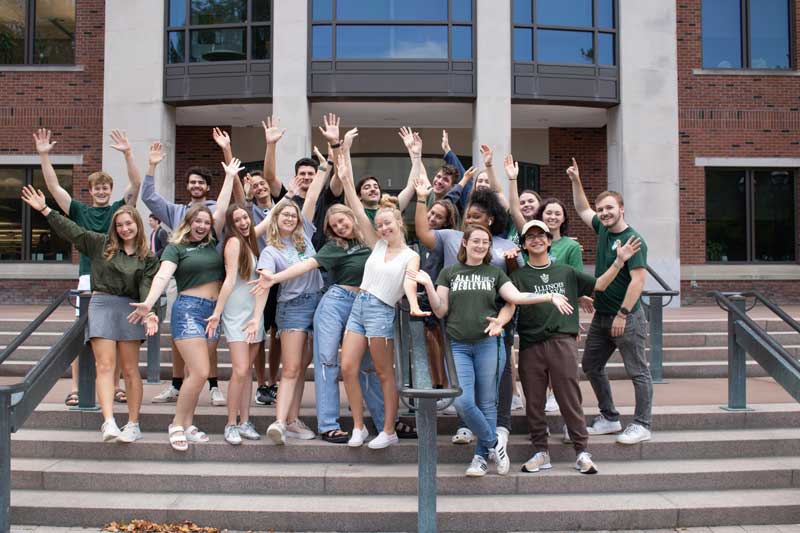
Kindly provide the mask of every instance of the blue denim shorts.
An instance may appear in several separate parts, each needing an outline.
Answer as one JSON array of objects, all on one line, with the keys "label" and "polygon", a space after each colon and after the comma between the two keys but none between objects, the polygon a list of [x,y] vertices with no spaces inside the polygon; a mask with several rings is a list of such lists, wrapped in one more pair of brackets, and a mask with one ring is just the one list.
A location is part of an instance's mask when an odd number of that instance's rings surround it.
[{"label": "blue denim shorts", "polygon": [[393,339],[394,333],[394,327],[395,309],[368,292],[362,291],[357,296],[353,305],[346,327],[346,331],[351,331],[369,338],[378,337]]},{"label": "blue denim shorts", "polygon": [[321,296],[320,292],[302,294],[287,302],[278,302],[276,314],[276,322],[278,334],[283,331],[303,331],[309,333],[313,333],[313,320],[316,309]]},{"label": "blue denim shorts", "polygon": [[206,338],[208,342],[218,341],[222,327],[218,327],[213,337],[208,337],[205,332],[207,318],[212,315],[217,301],[193,296],[179,295],[172,306],[171,317],[171,331],[174,340],[179,340],[195,338]]}]

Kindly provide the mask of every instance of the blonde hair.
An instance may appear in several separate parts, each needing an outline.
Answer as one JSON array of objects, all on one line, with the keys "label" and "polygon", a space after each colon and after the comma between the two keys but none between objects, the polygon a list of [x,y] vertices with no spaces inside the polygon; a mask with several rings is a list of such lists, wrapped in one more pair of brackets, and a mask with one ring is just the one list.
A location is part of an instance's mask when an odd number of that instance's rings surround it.
[{"label": "blonde hair", "polygon": [[[188,210],[178,226],[173,232],[170,237],[169,242],[173,244],[187,244],[189,241],[188,237],[191,231],[191,226],[201,211],[208,214],[213,228],[213,214],[207,206],[199,204],[192,207]],[[210,230],[201,242],[210,242],[212,230]]]},{"label": "blonde hair", "polygon": [[118,217],[123,214],[129,215],[133,220],[137,228],[137,234],[135,238],[135,254],[139,260],[144,260],[150,252],[147,240],[145,236],[144,228],[142,220],[137,210],[129,205],[123,205],[118,210],[113,213],[110,223],[108,233],[104,254],[104,259],[111,260],[123,248],[124,244],[122,240],[117,233],[115,224]]},{"label": "blonde hair", "polygon": [[103,171],[98,171],[93,173],[88,176],[88,182],[90,189],[97,185],[108,183],[113,189],[113,178],[107,173]]},{"label": "blonde hair", "polygon": [[351,208],[342,204],[334,204],[327,210],[323,226],[325,235],[328,239],[333,241],[342,248],[348,249],[348,239],[340,237],[335,233],[330,225],[330,218],[335,215],[342,214],[349,218],[352,224],[352,239],[363,245],[365,243],[361,229],[358,224],[354,213]]},{"label": "blonde hair", "polygon": [[297,215],[297,223],[291,235],[291,239],[296,250],[301,253],[305,252],[306,248],[304,230],[304,226],[300,209],[294,201],[288,198],[284,198],[274,207],[269,216],[270,218],[268,225],[266,237],[267,244],[279,249],[284,249],[284,243],[281,237],[278,227],[278,217],[283,210],[289,208],[294,209]]},{"label": "blonde hair", "polygon": [[379,203],[379,207],[374,215],[376,219],[381,213],[391,213],[402,232],[404,236],[407,236],[407,231],[403,220],[401,211],[398,209],[399,205],[399,201],[397,197],[387,194],[383,194]]}]

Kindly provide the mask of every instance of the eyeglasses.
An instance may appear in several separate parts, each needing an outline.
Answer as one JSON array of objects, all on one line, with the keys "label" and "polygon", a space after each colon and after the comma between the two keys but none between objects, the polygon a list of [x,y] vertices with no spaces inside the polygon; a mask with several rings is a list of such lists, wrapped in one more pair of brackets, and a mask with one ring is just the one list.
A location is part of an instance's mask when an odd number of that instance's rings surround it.
[{"label": "eyeglasses", "polygon": [[279,216],[290,219],[297,219],[298,217],[296,213],[289,211],[282,211]]},{"label": "eyeglasses", "polygon": [[525,237],[526,242],[527,241],[539,241],[546,242],[547,238],[547,234],[543,233],[528,233]]}]

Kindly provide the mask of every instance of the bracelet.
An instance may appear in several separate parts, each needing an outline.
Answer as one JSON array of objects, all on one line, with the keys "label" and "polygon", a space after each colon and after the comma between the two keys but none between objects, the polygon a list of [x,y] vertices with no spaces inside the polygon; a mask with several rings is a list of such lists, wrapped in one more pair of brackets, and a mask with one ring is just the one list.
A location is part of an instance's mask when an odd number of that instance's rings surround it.
[{"label": "bracelet", "polygon": [[332,160],[328,159],[326,162],[329,167],[330,167],[334,166],[334,162]]},{"label": "bracelet", "polygon": [[340,148],[342,144],[341,142],[337,142],[337,143],[331,145],[331,148],[334,149]]},{"label": "bracelet", "polygon": [[509,183],[510,182],[513,181],[517,181],[517,178],[508,178]]},{"label": "bracelet", "polygon": [[485,167],[488,168],[492,167],[494,165],[490,164],[485,164]]},{"label": "bracelet", "polygon": [[618,265],[616,261],[614,261],[611,265],[619,270],[621,270],[622,269],[624,265]]},{"label": "bracelet", "polygon": [[427,199],[419,199],[419,198],[415,201],[418,203],[423,204],[427,204]]},{"label": "bracelet", "polygon": [[321,164],[318,166],[318,170],[324,172],[326,172],[328,169],[327,165]]}]

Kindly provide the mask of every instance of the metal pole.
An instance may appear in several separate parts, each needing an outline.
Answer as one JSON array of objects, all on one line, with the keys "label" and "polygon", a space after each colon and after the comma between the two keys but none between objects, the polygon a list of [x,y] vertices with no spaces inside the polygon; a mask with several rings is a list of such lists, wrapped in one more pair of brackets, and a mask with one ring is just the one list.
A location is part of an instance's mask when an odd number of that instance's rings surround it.
[{"label": "metal pole", "polygon": [[652,295],[649,297],[650,325],[650,368],[653,384],[659,384],[667,383],[663,379],[663,297],[659,295]]},{"label": "metal pole", "polygon": [[[86,343],[81,351],[79,355],[79,376],[78,380],[79,396],[79,403],[76,410],[88,410],[95,411],[99,409],[95,403],[95,387],[96,371],[94,358],[90,343]],[[88,309],[91,297],[90,293],[83,293],[80,297],[80,316],[88,316]]]},{"label": "metal pole", "polygon": [[147,339],[147,384],[157,384],[161,383],[160,376],[160,372],[161,360],[160,356],[161,340],[161,334],[163,326],[164,310],[166,300],[163,295],[160,299],[157,313],[159,321],[157,333]]},{"label": "metal pole", "polygon": [[0,393],[0,533],[8,533],[10,530],[10,495],[11,475],[10,470],[11,448],[11,413],[10,394],[6,393]]},{"label": "metal pole", "polygon": [[437,529],[436,518],[436,503],[437,485],[436,474],[437,470],[436,413],[436,398],[417,398],[417,409],[416,416],[418,435],[418,533],[436,533]]},{"label": "metal pole", "polygon": [[[722,409],[733,411],[743,411],[748,410],[746,403],[746,354],[744,349],[736,342],[734,325],[737,319],[733,312],[729,310],[728,313],[728,405]],[[738,295],[731,295],[729,298],[731,304],[743,312],[745,312],[745,298]]]}]

